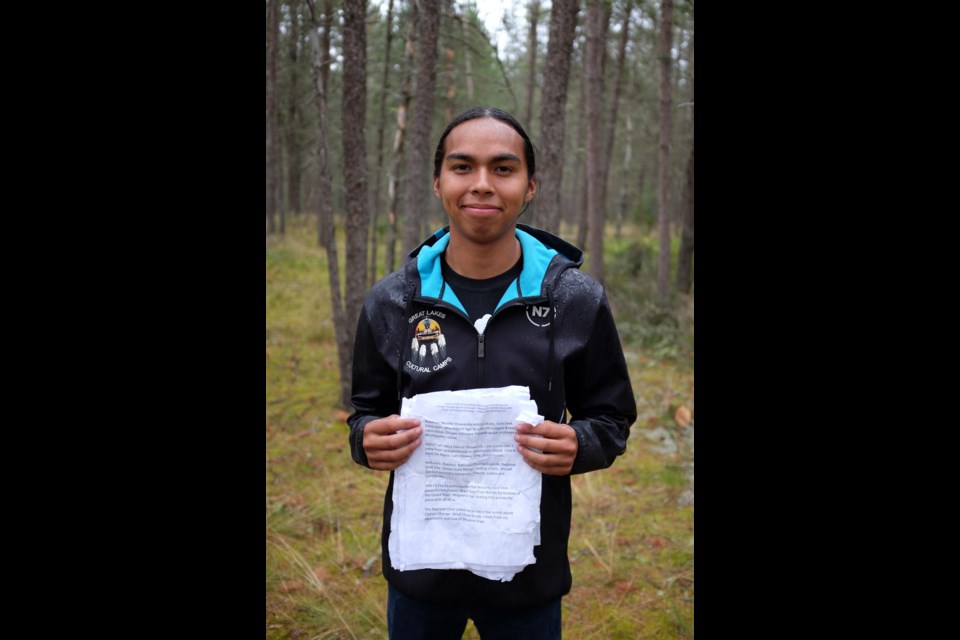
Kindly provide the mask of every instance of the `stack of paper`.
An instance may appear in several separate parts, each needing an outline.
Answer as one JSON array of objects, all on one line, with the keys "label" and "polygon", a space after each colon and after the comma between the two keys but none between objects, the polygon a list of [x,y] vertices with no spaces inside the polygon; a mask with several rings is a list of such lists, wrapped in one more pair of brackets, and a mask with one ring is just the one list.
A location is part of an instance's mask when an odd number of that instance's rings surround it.
[{"label": "stack of paper", "polygon": [[393,567],[400,571],[420,569],[465,569],[491,580],[509,581],[527,565],[535,563],[534,547],[540,543],[541,473],[524,462],[514,439],[516,422],[538,424],[543,421],[526,386],[424,393],[402,401],[400,417],[419,417],[423,428],[422,443],[408,460],[395,471],[389,550]]}]

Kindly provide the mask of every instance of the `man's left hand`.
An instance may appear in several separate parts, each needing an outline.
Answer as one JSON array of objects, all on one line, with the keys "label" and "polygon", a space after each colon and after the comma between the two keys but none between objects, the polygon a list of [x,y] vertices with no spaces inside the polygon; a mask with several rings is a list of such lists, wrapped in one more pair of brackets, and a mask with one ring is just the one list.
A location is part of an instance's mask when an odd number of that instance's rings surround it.
[{"label": "man's left hand", "polygon": [[[525,423],[517,424],[515,439],[519,443],[518,450],[529,465],[545,474],[562,476],[570,473],[578,451],[578,441],[575,430],[568,425],[546,420],[535,426]],[[539,449],[542,453],[530,449]]]}]

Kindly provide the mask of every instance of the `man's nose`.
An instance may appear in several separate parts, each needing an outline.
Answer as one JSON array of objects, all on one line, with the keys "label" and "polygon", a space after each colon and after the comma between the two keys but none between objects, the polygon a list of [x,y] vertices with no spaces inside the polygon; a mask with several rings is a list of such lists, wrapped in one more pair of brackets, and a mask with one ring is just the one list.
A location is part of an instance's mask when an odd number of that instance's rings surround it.
[{"label": "man's nose", "polygon": [[474,181],[472,185],[471,191],[475,193],[488,193],[492,191],[492,187],[489,179],[490,175],[487,169],[483,168],[479,168],[474,173]]}]

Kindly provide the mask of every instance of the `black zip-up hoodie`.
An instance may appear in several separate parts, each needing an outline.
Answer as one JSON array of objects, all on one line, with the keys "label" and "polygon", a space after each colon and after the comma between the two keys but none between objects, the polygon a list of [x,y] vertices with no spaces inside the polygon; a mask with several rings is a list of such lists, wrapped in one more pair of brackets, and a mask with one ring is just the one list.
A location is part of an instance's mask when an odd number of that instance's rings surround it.
[{"label": "black zip-up hoodie", "polygon": [[[548,420],[568,424],[576,431],[579,448],[571,474],[606,468],[625,450],[630,427],[636,419],[636,404],[619,338],[603,288],[596,280],[580,271],[582,251],[546,232],[518,223],[516,232],[524,256],[521,274],[508,287],[482,333],[475,328],[452,289],[443,281],[440,257],[449,243],[449,227],[439,230],[412,252],[403,268],[379,281],[366,295],[357,330],[354,354],[352,402],[356,412],[349,417],[351,453],[356,463],[369,466],[362,444],[363,427],[371,420],[400,412],[400,398],[426,392],[515,385],[528,386],[540,412]],[[394,570],[388,552],[394,476],[391,472],[384,502],[382,546],[384,576],[395,588],[410,596],[427,602],[510,608],[535,606],[569,593],[572,581],[567,553],[571,516],[570,476],[542,475],[541,514],[541,544],[533,549],[537,560],[507,582],[488,580],[465,570]]]}]

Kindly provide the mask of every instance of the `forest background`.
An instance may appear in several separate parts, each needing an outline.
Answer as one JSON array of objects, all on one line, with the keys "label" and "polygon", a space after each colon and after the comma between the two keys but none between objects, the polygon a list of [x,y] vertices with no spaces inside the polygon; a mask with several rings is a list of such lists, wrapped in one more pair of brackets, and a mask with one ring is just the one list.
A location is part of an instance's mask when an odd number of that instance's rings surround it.
[{"label": "forest background", "polygon": [[541,190],[522,221],[557,233],[586,250],[585,269],[606,286],[630,369],[640,415],[626,452],[609,470],[574,478],[574,520],[570,543],[575,589],[564,601],[565,638],[693,637],[693,223],[694,201],[693,2],[613,0],[533,0],[506,8],[495,34],[481,19],[476,2],[385,0],[267,0],[266,7],[266,630],[268,638],[385,638],[385,583],[380,573],[380,513],[387,476],[358,467],[350,459],[346,435],[353,333],[362,297],[372,283],[399,266],[403,256],[446,221],[432,190],[432,150],[446,122],[469,106],[488,105],[508,110],[520,120],[536,146]]}]

